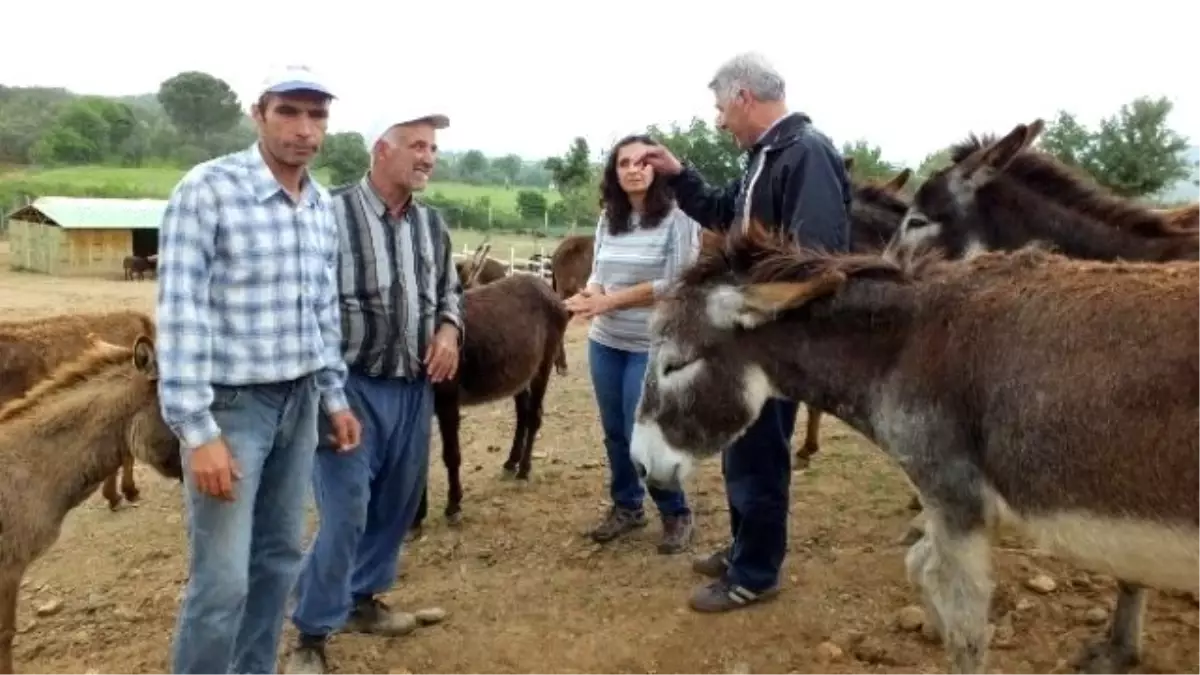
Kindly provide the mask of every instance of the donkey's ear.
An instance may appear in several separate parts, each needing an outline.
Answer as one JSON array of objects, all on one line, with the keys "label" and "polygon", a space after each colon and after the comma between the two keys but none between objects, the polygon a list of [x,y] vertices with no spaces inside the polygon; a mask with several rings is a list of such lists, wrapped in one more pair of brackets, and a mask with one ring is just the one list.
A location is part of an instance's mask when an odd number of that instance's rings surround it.
[{"label": "donkey's ear", "polygon": [[133,364],[138,370],[150,379],[157,379],[158,375],[157,361],[155,351],[151,341],[146,335],[139,335],[135,340],[133,348]]},{"label": "donkey's ear", "polygon": [[802,282],[776,282],[755,284],[742,288],[742,305],[737,322],[745,328],[753,328],[773,320],[778,313],[802,306],[814,300],[837,291],[846,281],[845,273],[838,271],[831,271]]},{"label": "donkey's ear", "polygon": [[[983,150],[980,160],[981,165],[998,172],[1004,170],[1018,154],[1027,148],[1040,131],[1033,131],[1029,125],[1019,124],[1012,131]],[[1034,124],[1038,124],[1041,120],[1036,120]]]},{"label": "donkey's ear", "polygon": [[911,177],[912,173],[912,169],[906,168],[890,179],[881,186],[888,191],[896,192],[902,189]]}]

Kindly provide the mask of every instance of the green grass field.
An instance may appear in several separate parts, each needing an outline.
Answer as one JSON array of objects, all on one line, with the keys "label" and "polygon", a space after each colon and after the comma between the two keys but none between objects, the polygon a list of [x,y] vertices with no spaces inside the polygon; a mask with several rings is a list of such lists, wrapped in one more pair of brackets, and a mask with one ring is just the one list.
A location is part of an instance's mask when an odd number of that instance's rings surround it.
[{"label": "green grass field", "polygon": [[[4,195],[6,185],[36,194],[72,196],[113,196],[167,198],[185,170],[170,167],[156,168],[128,168],[101,166],[81,166],[47,169],[23,169],[10,166],[0,173],[0,195]],[[453,200],[470,201],[486,196],[491,199],[492,207],[512,212],[516,211],[516,195],[522,188],[515,187],[510,189],[499,186],[481,186],[450,182],[439,182],[434,180],[425,191],[430,196],[436,193]],[[330,183],[328,172],[317,170],[318,179],[329,187]],[[559,200],[556,192],[545,190],[549,204]]]}]

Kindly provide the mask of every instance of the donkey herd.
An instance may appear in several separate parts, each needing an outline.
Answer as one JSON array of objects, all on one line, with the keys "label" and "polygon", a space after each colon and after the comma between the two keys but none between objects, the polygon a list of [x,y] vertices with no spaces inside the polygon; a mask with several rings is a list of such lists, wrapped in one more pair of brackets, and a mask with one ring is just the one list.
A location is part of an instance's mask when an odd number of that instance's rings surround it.
[{"label": "donkey herd", "polygon": [[[1140,662],[1146,588],[1196,593],[1200,573],[1200,212],[1197,205],[1159,211],[1110,194],[1089,178],[1030,146],[1044,127],[1038,119],[999,138],[973,136],[953,149],[952,163],[906,195],[907,169],[886,182],[853,181],[851,253],[843,256],[803,250],[757,227],[723,234],[704,232],[701,256],[657,308],[653,326],[661,345],[652,352],[634,438],[634,459],[647,482],[666,485],[683,480],[698,461],[718,453],[744,431],[768,396],[786,396],[807,405],[809,421],[796,461],[805,464],[817,451],[820,414],[833,414],[879,446],[904,471],[917,492],[923,523],[904,560],[956,672],[984,672],[990,636],[987,620],[992,588],[988,539],[1000,525],[1017,525],[1035,542],[1088,569],[1118,578],[1118,597],[1107,634],[1083,649],[1075,665],[1085,672],[1124,672]],[[178,444],[158,415],[153,321],[143,313],[126,311],[0,323],[0,656],[0,672],[12,672],[18,590],[26,568],[55,543],[65,516],[99,488],[111,508],[139,498],[131,469],[136,458],[169,479],[183,480]],[[458,376],[435,389],[435,406],[449,486],[444,515],[453,524],[462,517],[460,408],[513,398],[516,424],[504,472],[527,480],[551,372],[567,373],[563,338],[571,317],[562,301],[583,287],[591,266],[593,237],[564,239],[551,258],[552,282],[511,270],[489,256],[486,243],[458,265],[466,297],[466,336]],[[424,498],[413,530],[428,514]]]}]

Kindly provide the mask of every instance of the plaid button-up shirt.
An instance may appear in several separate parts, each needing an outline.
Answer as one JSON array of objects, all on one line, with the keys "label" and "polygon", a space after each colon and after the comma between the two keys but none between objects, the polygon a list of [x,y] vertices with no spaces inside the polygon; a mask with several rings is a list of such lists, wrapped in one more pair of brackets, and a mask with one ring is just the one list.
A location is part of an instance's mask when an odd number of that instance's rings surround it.
[{"label": "plaid button-up shirt", "polygon": [[171,194],[160,229],[156,323],[160,403],[165,421],[189,450],[218,437],[221,433],[209,409],[213,399],[212,384],[232,385],[283,382],[313,374],[327,413],[348,408],[343,388],[347,371],[340,352],[341,339],[335,276],[338,238],[329,192],[309,177],[299,200],[295,203],[271,173],[256,145],[201,164],[189,171]]}]

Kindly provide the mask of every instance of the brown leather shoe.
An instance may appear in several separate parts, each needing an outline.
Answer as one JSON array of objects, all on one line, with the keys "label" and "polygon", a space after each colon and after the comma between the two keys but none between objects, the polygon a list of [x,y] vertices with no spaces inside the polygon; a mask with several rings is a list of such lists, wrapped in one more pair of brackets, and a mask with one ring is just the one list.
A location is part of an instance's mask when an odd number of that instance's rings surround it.
[{"label": "brown leather shoe", "polygon": [[645,518],[644,511],[640,510],[635,511],[617,506],[612,506],[603,521],[588,534],[596,543],[604,543],[612,540],[628,532],[645,526],[647,522]]}]

